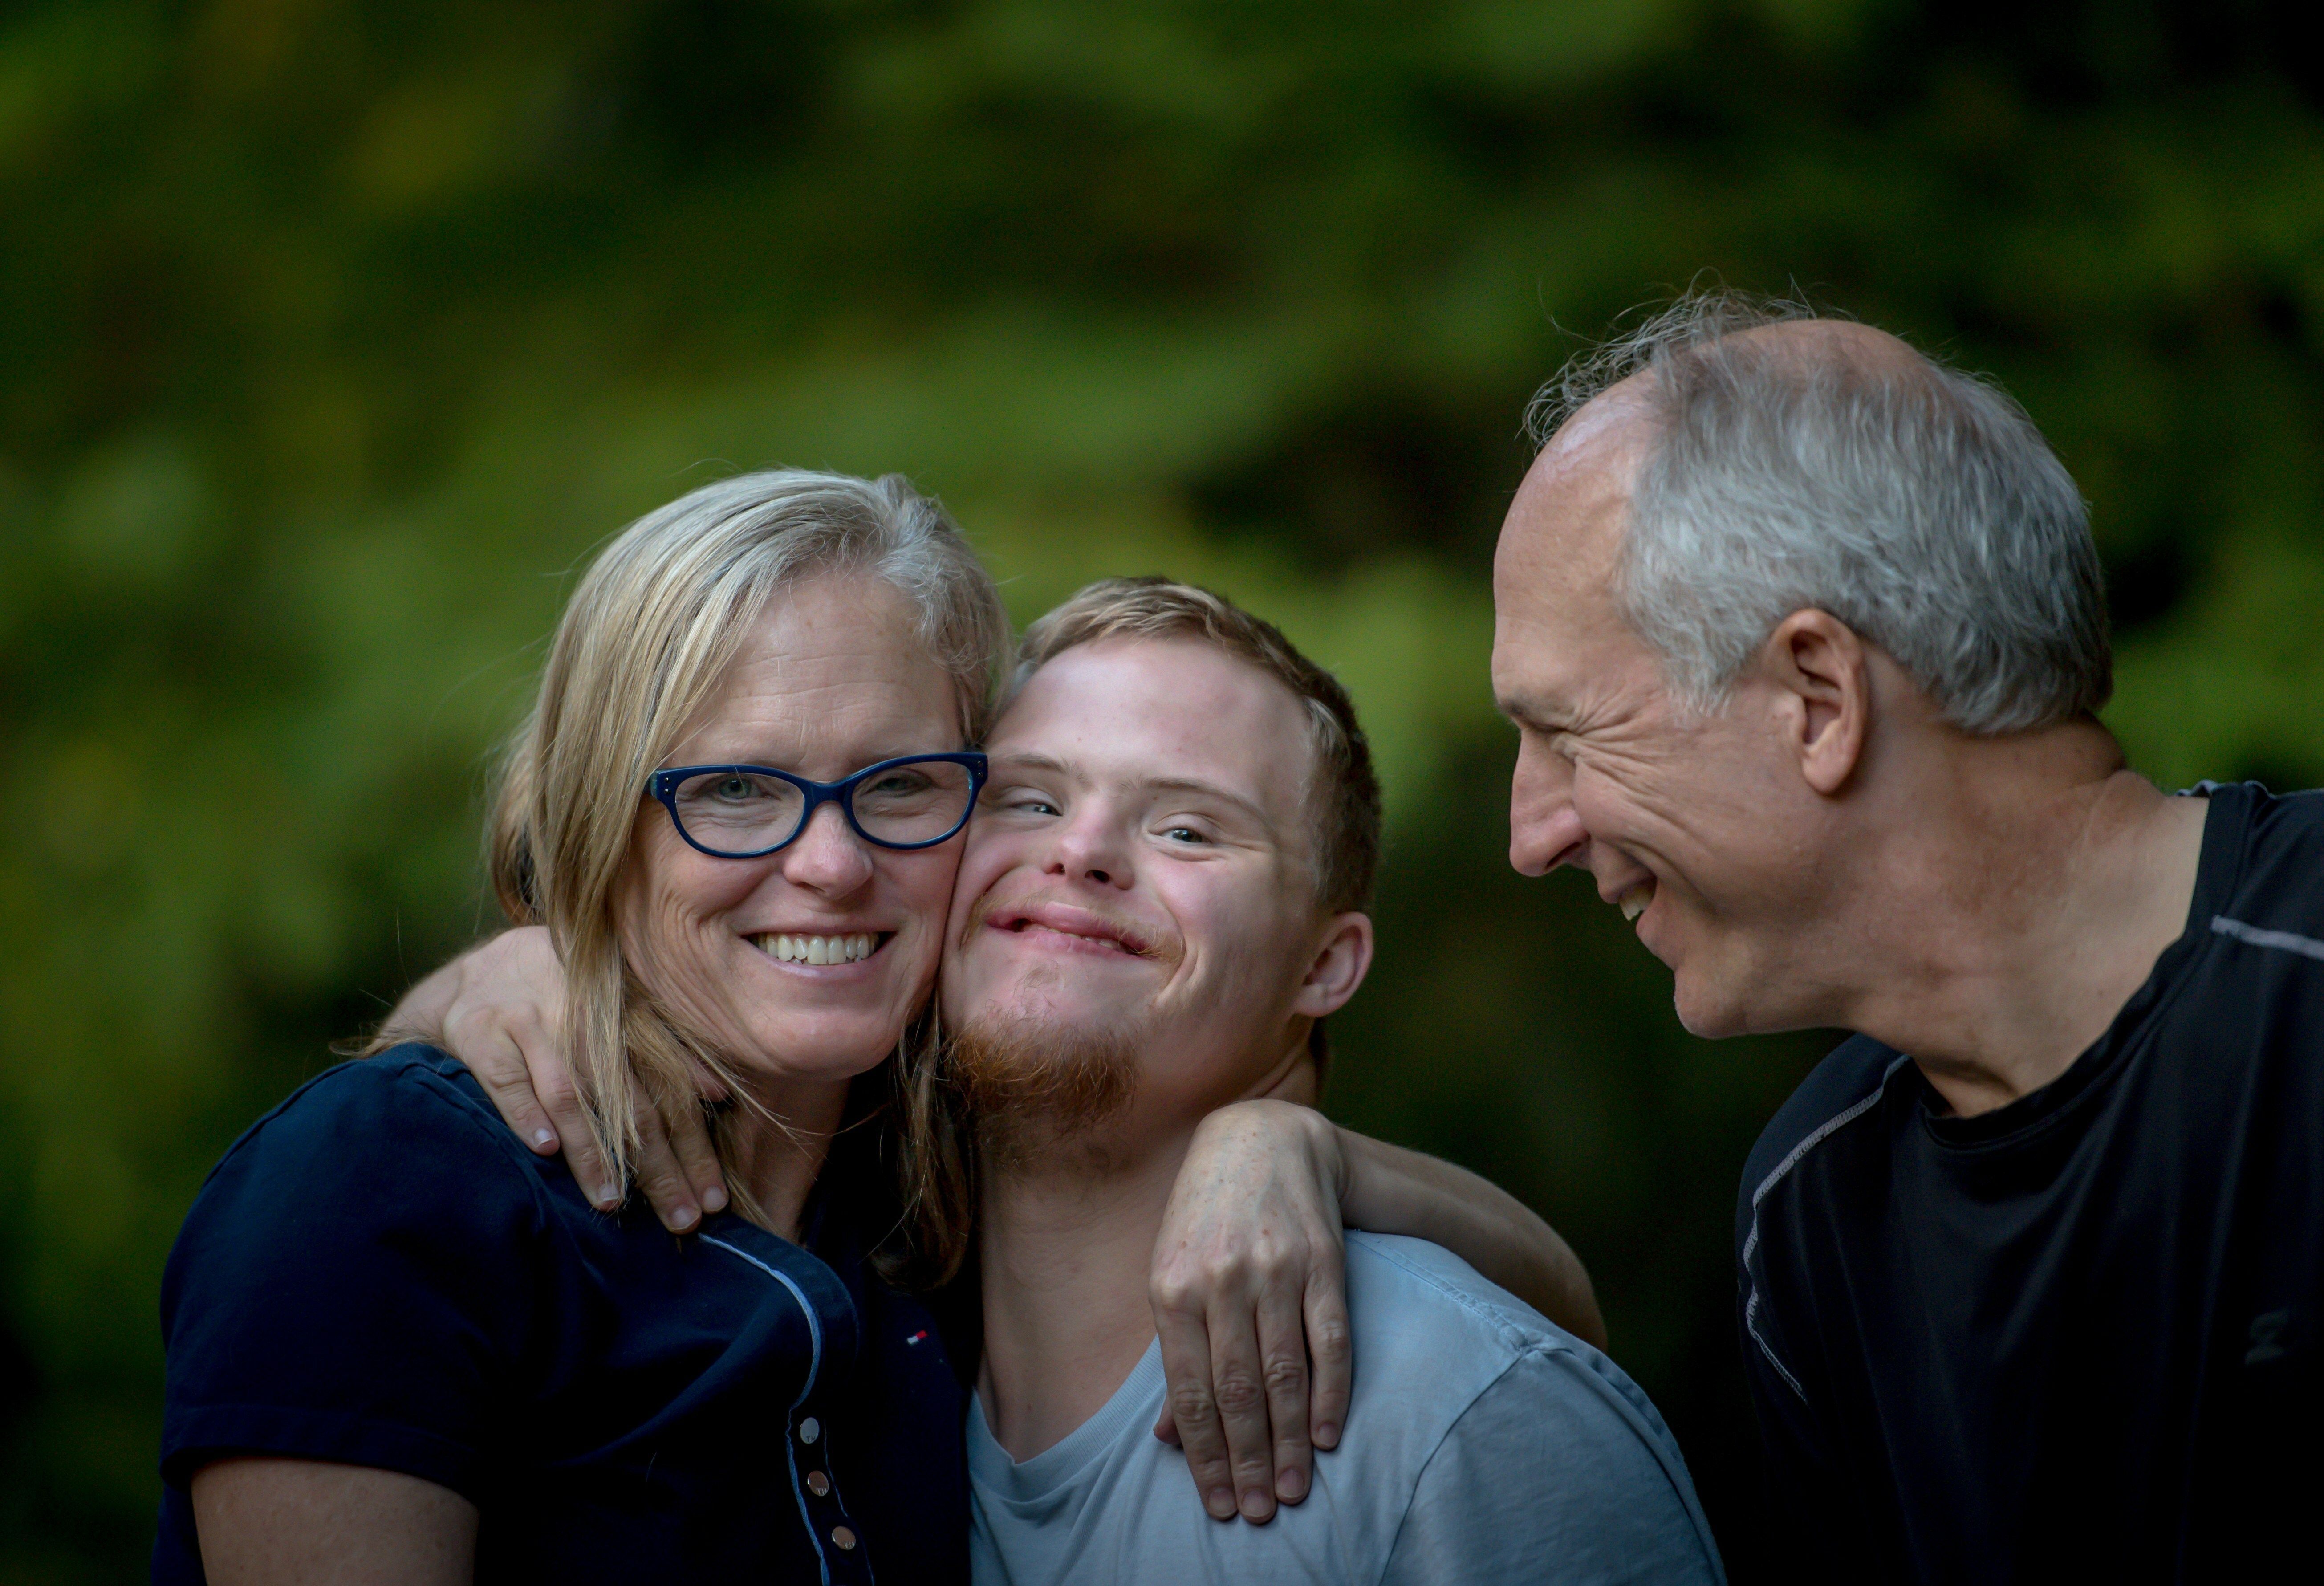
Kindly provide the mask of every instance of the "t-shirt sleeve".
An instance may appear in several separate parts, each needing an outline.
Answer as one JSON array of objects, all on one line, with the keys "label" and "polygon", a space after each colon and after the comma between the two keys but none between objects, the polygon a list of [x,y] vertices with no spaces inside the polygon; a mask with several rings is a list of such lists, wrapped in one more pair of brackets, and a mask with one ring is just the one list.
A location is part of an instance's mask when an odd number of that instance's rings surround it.
[{"label": "t-shirt sleeve", "polygon": [[1571,1583],[1724,1581],[1722,1569],[1679,1452],[1652,1406],[1636,1388],[1570,1350],[1527,1352],[1491,1384],[1454,1423],[1423,1470],[1381,1579],[1382,1586],[1462,1581]]},{"label": "t-shirt sleeve", "polygon": [[204,1464],[232,1453],[255,1453],[373,1466],[415,1475],[474,1497],[528,1374],[523,1369],[539,1305],[537,1268],[547,1218],[539,1186],[453,1083],[428,1064],[386,1056],[328,1071],[245,1135],[215,1170],[191,1210],[165,1271],[162,1310],[167,1354],[163,1477],[180,1487]]}]

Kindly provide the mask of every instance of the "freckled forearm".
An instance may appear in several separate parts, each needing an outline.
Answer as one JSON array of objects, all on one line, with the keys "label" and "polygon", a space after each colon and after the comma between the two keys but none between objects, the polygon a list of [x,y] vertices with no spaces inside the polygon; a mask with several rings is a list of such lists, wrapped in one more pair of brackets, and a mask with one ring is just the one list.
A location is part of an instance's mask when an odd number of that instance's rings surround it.
[{"label": "freckled forearm", "polygon": [[1348,1225],[1369,1231],[1421,1238],[1441,1245],[1578,1337],[1602,1348],[1607,1339],[1588,1272],[1561,1235],[1523,1203],[1486,1180],[1449,1163],[1341,1129],[1340,1146],[1347,1166],[1341,1215]]}]

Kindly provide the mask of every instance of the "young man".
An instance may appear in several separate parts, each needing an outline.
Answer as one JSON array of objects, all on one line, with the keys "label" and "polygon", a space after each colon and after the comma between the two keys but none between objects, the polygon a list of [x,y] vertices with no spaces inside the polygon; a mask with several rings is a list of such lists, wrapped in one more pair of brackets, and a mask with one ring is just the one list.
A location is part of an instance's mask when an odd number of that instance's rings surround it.
[{"label": "young man", "polygon": [[2170,798],[2134,773],[2097,714],[2111,686],[2104,600],[2084,503],[2030,420],[2005,396],[1872,329],[1715,296],[1685,300],[1545,392],[1544,448],[1508,514],[1496,566],[1495,689],[1522,734],[1512,800],[1512,862],[1527,874],[1581,867],[1674,973],[1679,1017],[1699,1035],[1815,1027],[1856,1030],[1777,1113],[1748,1164],[1738,1215],[1741,1342],[1764,1432],[1785,1567],[1821,1580],[1937,1581],[2240,1580],[2312,1553],[2306,1516],[2319,1475],[2319,1305],[2324,1305],[2324,796],[2217,785]]},{"label": "young man", "polygon": [[1007,1582],[1717,1581],[1720,1567],[1678,1451],[1646,1397],[1610,1362],[1434,1245],[1357,1232],[1347,1240],[1347,1289],[1359,1357],[1341,1446],[1316,1458],[1313,1494],[1262,1527],[1218,1526],[1186,1498],[1185,1462],[1153,1434],[1165,1409],[1164,1344],[1148,1307],[1148,1268],[1181,1160],[1215,1110],[1250,1098],[1314,1099],[1314,1028],[1356,992],[1373,951],[1365,906],[1379,853],[1378,801],[1365,746],[1344,692],[1269,627],[1203,591],[1151,580],[1097,584],[1033,625],[1013,697],[988,747],[993,774],[961,875],[942,990],[976,1162],[985,1347],[969,1435],[977,1578]]}]

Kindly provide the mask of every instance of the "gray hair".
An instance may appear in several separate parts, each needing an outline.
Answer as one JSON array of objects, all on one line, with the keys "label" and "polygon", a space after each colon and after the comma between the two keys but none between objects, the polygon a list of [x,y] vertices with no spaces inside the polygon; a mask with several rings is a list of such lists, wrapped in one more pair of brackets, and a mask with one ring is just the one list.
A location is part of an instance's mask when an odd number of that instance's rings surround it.
[{"label": "gray hair", "polygon": [[1634,485],[1617,581],[1625,617],[1660,654],[1675,689],[1695,708],[1713,707],[1777,623],[1801,608],[1827,611],[1889,655],[1957,727],[1983,735],[2025,730],[2097,712],[2111,693],[2111,659],[2100,568],[2082,496],[2024,409],[1989,381],[1949,368],[1898,343],[1891,358],[1801,348],[1795,339],[1736,333],[1820,318],[1805,305],[1723,291],[1692,292],[1572,363],[1534,398],[1526,419],[1540,446],[1595,396],[1638,373],[1653,430]]}]

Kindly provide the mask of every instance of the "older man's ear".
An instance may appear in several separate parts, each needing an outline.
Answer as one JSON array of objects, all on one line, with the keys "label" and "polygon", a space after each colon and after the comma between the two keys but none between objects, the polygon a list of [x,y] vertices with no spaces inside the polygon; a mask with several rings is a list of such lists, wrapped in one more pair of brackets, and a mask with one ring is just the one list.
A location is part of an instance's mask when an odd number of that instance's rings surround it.
[{"label": "older man's ear", "polygon": [[1870,727],[1872,667],[1867,646],[1847,624],[1820,609],[1796,611],[1779,623],[1763,646],[1759,657],[1759,672],[1777,691],[1775,707],[1789,752],[1795,757],[1803,778],[1816,793],[1831,798],[1845,788],[1862,759]]}]

